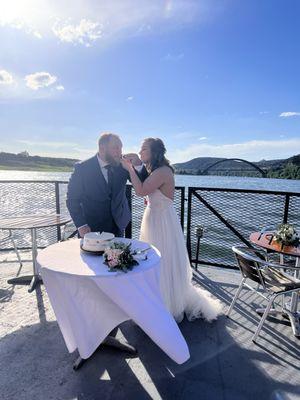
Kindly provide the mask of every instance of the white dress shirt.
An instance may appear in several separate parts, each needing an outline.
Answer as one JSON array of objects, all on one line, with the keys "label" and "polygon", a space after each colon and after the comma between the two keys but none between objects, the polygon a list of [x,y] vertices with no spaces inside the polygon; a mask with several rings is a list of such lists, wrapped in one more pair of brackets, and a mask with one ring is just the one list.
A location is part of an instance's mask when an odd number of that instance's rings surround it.
[{"label": "white dress shirt", "polygon": [[110,164],[100,158],[99,154],[97,152],[97,157],[101,171],[107,183],[108,181],[108,172],[106,168],[107,164],[108,165]]}]

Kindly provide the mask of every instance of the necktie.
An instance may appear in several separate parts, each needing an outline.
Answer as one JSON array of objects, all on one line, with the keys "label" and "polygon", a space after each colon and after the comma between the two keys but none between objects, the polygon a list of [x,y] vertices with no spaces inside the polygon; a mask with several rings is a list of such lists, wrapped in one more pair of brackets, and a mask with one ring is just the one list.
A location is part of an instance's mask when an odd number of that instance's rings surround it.
[{"label": "necktie", "polygon": [[110,194],[112,191],[113,174],[113,170],[111,165],[106,165],[105,168],[107,171],[107,183],[109,191]]}]

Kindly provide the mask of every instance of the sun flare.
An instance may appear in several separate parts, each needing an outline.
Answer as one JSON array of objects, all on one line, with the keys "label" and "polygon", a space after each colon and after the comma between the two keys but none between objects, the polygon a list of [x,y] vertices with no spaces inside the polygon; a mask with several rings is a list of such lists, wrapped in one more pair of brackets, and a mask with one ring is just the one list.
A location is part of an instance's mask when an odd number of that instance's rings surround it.
[{"label": "sun flare", "polygon": [[24,28],[31,31],[40,30],[44,26],[49,14],[49,5],[48,1],[38,0],[0,0],[0,7],[1,11],[0,16],[0,25],[6,26],[10,26],[14,28],[20,29]]}]

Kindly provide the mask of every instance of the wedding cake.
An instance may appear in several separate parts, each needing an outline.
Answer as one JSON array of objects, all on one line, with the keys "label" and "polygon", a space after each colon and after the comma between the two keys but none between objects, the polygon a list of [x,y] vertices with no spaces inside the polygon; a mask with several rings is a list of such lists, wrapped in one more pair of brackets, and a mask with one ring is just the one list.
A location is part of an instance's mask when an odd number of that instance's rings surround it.
[{"label": "wedding cake", "polygon": [[114,238],[114,234],[106,232],[102,232],[100,235],[100,232],[90,232],[86,234],[85,233],[82,244],[82,249],[88,251],[95,252],[104,251],[104,250],[108,245],[110,241]]}]

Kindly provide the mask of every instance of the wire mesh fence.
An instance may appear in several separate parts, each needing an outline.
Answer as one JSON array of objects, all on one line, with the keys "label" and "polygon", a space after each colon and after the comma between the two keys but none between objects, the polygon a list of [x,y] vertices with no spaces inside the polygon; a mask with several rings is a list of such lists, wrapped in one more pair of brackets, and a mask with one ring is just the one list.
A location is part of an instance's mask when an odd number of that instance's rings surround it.
[{"label": "wire mesh fence", "polygon": [[[56,183],[51,181],[0,181],[0,216],[5,217],[30,216],[38,213],[44,215],[57,213],[56,204]],[[47,228],[42,228],[37,230],[37,241],[38,247],[44,247],[57,241],[58,235],[58,231],[57,227],[51,227]],[[31,247],[31,238],[29,230],[14,230],[14,236],[19,249]],[[11,243],[7,242],[2,245],[1,248],[11,248]],[[0,230],[0,239],[7,235],[7,231]]]},{"label": "wire mesh fence", "polygon": [[274,227],[283,222],[288,222],[300,227],[300,217],[299,213],[300,203],[300,194],[268,191],[204,188],[189,188],[188,203],[187,243],[191,261],[196,264],[212,265],[235,268],[235,263],[231,249],[232,245],[240,243],[250,244],[249,239],[250,234],[267,226]]},{"label": "wire mesh fence", "polygon": [[[59,213],[63,215],[69,215],[66,203],[68,182],[58,181],[0,181],[0,216],[5,217],[9,217],[40,214],[52,214]],[[126,232],[126,237],[139,238],[140,228],[145,205],[144,198],[135,195],[131,185],[127,185],[127,197],[131,205],[132,217],[132,221]],[[37,239],[38,247],[42,248],[54,243],[61,238],[61,232],[60,228],[53,227],[49,228],[41,228],[37,230]],[[183,227],[184,219],[184,187],[176,187],[174,203]],[[23,249],[30,248],[31,244],[31,238],[29,230],[16,230],[14,234],[18,248]],[[64,232],[65,237],[71,236],[76,230],[74,223],[68,223]],[[7,242],[2,244],[0,249],[11,249],[11,243]],[[0,229],[0,238],[7,236],[7,232]]]},{"label": "wire mesh fence", "polygon": [[[250,233],[267,226],[275,226],[284,221],[291,222],[300,229],[300,193],[291,193],[268,191],[189,187],[188,192],[188,204],[185,208],[185,197],[186,193],[184,187],[176,187],[174,205],[187,238],[187,246],[192,263],[221,266],[234,268],[234,261],[230,246],[241,242],[248,243]],[[69,215],[66,205],[67,188],[68,182],[58,181],[0,181],[0,217],[40,214],[50,214],[59,213],[65,215]],[[144,199],[135,195],[131,185],[127,185],[127,194],[132,213],[132,220],[126,231],[126,237],[138,238],[143,214],[145,206]],[[60,229],[52,227],[37,229],[38,247],[44,247],[55,242],[60,239]],[[31,247],[30,232],[25,230],[15,231],[14,232],[19,249]],[[66,238],[77,230],[72,223],[67,225]],[[11,243],[3,243],[1,249],[11,248]],[[0,230],[0,231],[0,239],[8,233]]]}]

